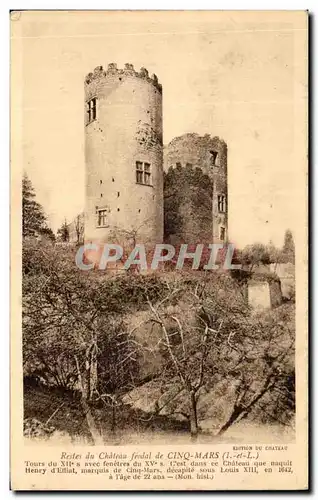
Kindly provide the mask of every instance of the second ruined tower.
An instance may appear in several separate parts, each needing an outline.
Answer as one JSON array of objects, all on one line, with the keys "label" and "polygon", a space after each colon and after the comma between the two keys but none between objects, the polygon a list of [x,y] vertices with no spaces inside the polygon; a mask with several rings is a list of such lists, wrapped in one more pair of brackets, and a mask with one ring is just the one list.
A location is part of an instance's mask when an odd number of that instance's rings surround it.
[{"label": "second ruined tower", "polygon": [[[212,137],[208,134],[201,136],[195,133],[187,133],[172,140],[165,148],[164,161],[164,167],[166,172],[165,201],[165,236],[167,241],[178,243],[182,242],[191,243],[226,243],[228,239],[228,192],[227,169],[227,144],[218,137]],[[174,185],[170,186],[172,180]]]}]

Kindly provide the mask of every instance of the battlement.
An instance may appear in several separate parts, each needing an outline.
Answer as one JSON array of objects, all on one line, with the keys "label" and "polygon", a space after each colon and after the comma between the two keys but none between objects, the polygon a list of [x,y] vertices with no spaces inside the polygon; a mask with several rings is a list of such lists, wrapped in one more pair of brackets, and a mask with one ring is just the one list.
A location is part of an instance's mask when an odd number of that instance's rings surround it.
[{"label": "battlement", "polygon": [[109,63],[106,71],[102,66],[97,66],[94,71],[89,73],[85,78],[85,84],[88,85],[94,81],[99,80],[103,78],[107,78],[109,76],[118,76],[119,78],[123,76],[133,76],[147,81],[152,84],[158,89],[161,94],[162,90],[162,85],[158,82],[158,78],[154,73],[150,78],[147,68],[141,67],[139,72],[135,70],[133,65],[129,63],[126,63],[124,69],[118,69],[116,63]]}]

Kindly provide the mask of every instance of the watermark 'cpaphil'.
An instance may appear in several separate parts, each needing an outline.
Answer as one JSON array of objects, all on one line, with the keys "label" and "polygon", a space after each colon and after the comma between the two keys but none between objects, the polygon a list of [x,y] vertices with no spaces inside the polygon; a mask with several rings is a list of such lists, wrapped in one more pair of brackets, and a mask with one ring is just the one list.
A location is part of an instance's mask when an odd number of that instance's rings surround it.
[{"label": "watermark 'cpaphil'", "polygon": [[171,267],[180,270],[189,265],[189,261],[192,261],[191,269],[216,270],[221,267],[226,270],[241,269],[241,264],[233,263],[233,258],[235,254],[235,249],[234,244],[229,243],[225,244],[217,243],[207,245],[203,244],[192,245],[182,244],[178,247],[168,244],[156,244],[153,249],[146,248],[144,244],[136,244],[129,254],[124,253],[124,249],[121,245],[108,243],[103,244],[93,243],[88,243],[83,245],[78,249],[75,259],[76,264],[80,269],[85,271],[95,269],[104,270],[112,266],[120,263],[123,270],[128,270],[134,267],[138,267],[141,271],[156,270],[164,263],[169,263]]}]

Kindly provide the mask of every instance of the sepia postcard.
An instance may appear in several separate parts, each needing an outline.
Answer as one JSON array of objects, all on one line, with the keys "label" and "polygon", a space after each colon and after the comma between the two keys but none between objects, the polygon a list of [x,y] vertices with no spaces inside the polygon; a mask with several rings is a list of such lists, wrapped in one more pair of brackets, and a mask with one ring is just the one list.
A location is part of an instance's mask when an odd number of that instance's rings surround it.
[{"label": "sepia postcard", "polygon": [[308,200],[308,13],[304,11],[31,11],[11,11],[11,489],[23,490],[308,490],[308,282],[307,278]]}]

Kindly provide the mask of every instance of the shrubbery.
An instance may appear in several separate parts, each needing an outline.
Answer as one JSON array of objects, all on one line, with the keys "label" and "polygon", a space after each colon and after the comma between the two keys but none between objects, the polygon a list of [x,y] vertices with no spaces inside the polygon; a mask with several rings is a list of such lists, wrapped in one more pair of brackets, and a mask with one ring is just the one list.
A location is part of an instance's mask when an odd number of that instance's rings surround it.
[{"label": "shrubbery", "polygon": [[[198,432],[197,405],[203,391],[211,391],[221,379],[229,381],[235,388],[236,399],[229,403],[229,418],[219,430],[223,433],[229,426],[252,413],[265,415],[261,408],[265,400],[273,418],[282,419],[288,424],[292,410],[293,391],[290,389],[294,371],[294,311],[291,304],[258,316],[251,315],[239,285],[226,273],[189,272],[145,275],[133,273],[114,276],[100,271],[82,271],[76,267],[73,250],[32,241],[25,241],[23,249],[23,356],[25,376],[35,377],[48,387],[58,387],[78,393],[92,438],[96,442],[99,436],[94,417],[94,405],[99,402],[112,409],[113,419],[122,396],[142,382],[139,376],[141,354],[146,357],[150,345],[141,341],[142,335],[137,338],[126,322],[127,316],[143,310],[146,315],[143,324],[153,324],[158,333],[157,340],[162,359],[162,371],[153,375],[165,385],[173,384],[187,395],[185,412],[189,419],[189,427],[194,435]],[[278,409],[271,403],[279,392],[285,396],[285,402]],[[153,417],[160,413],[159,405]]]}]

